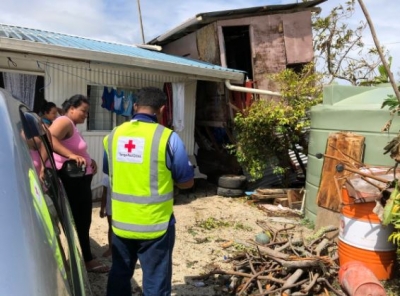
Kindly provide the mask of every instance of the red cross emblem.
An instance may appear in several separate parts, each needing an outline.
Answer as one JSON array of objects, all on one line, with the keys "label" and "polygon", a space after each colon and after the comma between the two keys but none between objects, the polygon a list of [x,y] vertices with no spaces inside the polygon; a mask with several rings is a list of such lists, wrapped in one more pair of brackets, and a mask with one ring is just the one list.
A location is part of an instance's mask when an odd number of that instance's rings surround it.
[{"label": "red cross emblem", "polygon": [[128,154],[129,153],[134,149],[135,149],[136,145],[132,143],[134,142],[131,140],[129,140],[129,142],[123,146],[128,150]]}]

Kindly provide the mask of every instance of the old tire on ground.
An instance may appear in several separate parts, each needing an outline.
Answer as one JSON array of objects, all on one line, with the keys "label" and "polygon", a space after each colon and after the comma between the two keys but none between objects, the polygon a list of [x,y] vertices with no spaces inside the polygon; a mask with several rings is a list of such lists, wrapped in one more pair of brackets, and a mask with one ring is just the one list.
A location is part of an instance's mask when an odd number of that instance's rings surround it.
[{"label": "old tire on ground", "polygon": [[244,191],[241,189],[235,189],[219,187],[217,189],[217,195],[225,197],[237,197],[244,196]]},{"label": "old tire on ground", "polygon": [[218,186],[220,187],[234,189],[239,189],[244,188],[247,178],[243,175],[223,175],[219,177],[218,182]]}]

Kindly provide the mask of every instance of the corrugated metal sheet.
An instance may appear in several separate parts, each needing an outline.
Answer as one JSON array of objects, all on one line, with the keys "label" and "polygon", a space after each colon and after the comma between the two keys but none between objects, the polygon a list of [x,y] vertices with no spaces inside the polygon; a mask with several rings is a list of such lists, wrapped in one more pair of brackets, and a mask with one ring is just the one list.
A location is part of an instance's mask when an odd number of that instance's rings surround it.
[{"label": "corrugated metal sheet", "polygon": [[[46,100],[55,102],[58,106],[66,99],[75,94],[87,94],[87,85],[114,86],[122,88],[126,87],[131,88],[139,88],[147,86],[163,87],[164,82],[184,82],[189,79],[184,75],[170,75],[153,72],[146,72],[135,69],[131,69],[124,67],[107,67],[100,65],[94,65],[49,59],[46,63],[41,63],[41,67],[45,68],[45,92]],[[191,83],[196,82],[190,79]]]},{"label": "corrugated metal sheet", "polygon": [[203,69],[209,69],[226,72],[244,73],[242,71],[226,68],[204,62],[166,54],[159,52],[144,49],[131,45],[107,42],[59,33],[40,30],[9,25],[4,24],[0,24],[0,39],[12,39],[27,42],[34,42],[44,44],[51,46],[55,46],[99,52],[121,56],[125,56],[143,59],[170,63],[180,65],[200,68]]}]

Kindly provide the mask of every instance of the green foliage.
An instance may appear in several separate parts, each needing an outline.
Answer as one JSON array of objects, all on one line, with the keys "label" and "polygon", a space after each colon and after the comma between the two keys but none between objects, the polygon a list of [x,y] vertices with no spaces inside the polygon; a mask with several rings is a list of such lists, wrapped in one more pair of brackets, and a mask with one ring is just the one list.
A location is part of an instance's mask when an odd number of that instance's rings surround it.
[{"label": "green foliage", "polygon": [[389,199],[388,199],[384,208],[384,212],[382,224],[384,225],[388,225],[389,223],[393,224],[394,228],[394,232],[389,236],[388,240],[400,246],[400,192],[397,182],[395,188],[392,192]]},{"label": "green foliage", "polygon": [[251,231],[253,230],[252,227],[251,227],[240,222],[235,222],[233,226],[234,229],[239,230]]},{"label": "green foliage", "polygon": [[398,107],[399,103],[398,99],[393,95],[388,95],[386,99],[383,102],[381,106],[381,110],[382,109],[385,107],[389,107],[389,110],[394,110]]},{"label": "green foliage", "polygon": [[210,217],[205,220],[199,221],[197,221],[197,226],[204,229],[209,230],[215,229],[223,227],[228,227],[231,225],[230,222],[226,221],[219,220],[212,217]]},{"label": "green foliage", "polygon": [[232,227],[237,230],[241,230],[250,231],[254,230],[251,227],[244,224],[240,222],[238,222],[227,220],[220,220],[213,217],[209,217],[205,220],[201,220],[196,222],[196,226],[200,228],[202,228],[208,230],[216,229],[226,227]]},{"label": "green foliage", "polygon": [[365,81],[370,81],[374,79],[375,73],[374,71],[380,63],[380,59],[376,47],[367,48],[363,41],[363,33],[366,27],[366,23],[361,20],[355,28],[350,21],[355,11],[356,0],[349,0],[333,8],[328,15],[324,16],[320,13],[313,16],[313,24],[314,47],[316,62],[323,69],[325,77],[329,85],[334,79],[341,79],[349,82],[353,85],[359,85]]},{"label": "green foliage", "polygon": [[[301,218],[300,224],[304,226],[305,226],[310,229],[314,229],[315,227],[314,222],[311,220],[307,218],[303,218],[302,220]],[[318,233],[317,236],[319,235]]]},{"label": "green foliage", "polygon": [[[384,83],[388,83],[390,82],[389,78],[389,74],[384,65],[382,64],[378,66],[378,69],[379,75],[374,77],[370,80],[367,80],[359,83],[360,86],[371,86],[380,84]],[[389,72],[392,62],[392,57],[389,57],[388,65],[389,67]]]},{"label": "green foliage", "polygon": [[237,141],[235,146],[231,147],[237,158],[239,163],[246,169],[254,180],[261,178],[268,165],[273,165],[275,173],[286,175],[290,166],[290,161],[288,151],[294,143],[300,143],[304,148],[308,148],[305,139],[304,129],[310,125],[308,114],[310,107],[320,102],[322,94],[321,90],[321,86],[317,83],[320,79],[319,74],[315,73],[313,64],[307,64],[300,73],[287,69],[271,77],[275,82],[279,84],[282,97],[277,101],[256,101],[243,113],[238,113],[234,120],[234,127]]}]

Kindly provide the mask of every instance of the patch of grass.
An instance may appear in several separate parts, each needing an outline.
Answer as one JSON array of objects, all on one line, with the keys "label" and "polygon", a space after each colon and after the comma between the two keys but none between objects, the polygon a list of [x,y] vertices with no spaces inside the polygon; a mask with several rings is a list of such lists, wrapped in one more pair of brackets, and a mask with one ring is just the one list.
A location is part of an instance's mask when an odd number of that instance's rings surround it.
[{"label": "patch of grass", "polygon": [[251,231],[253,230],[253,228],[240,222],[235,222],[234,225],[234,229],[240,230]]},{"label": "patch of grass", "polygon": [[[250,231],[254,230],[251,227],[240,222],[223,220],[214,218],[215,217],[210,217],[205,220],[199,220],[196,222],[196,226],[204,229],[209,230],[227,227],[232,227],[237,230],[241,230]],[[193,229],[191,230],[195,232]]]},{"label": "patch of grass", "polygon": [[219,220],[212,217],[210,217],[205,220],[197,221],[196,225],[201,228],[203,228],[207,230],[217,229],[218,228],[227,227],[231,226],[231,223],[226,221]]},{"label": "patch of grass", "polygon": [[303,218],[302,220],[301,218],[300,224],[310,229],[314,229],[315,227],[315,226],[314,222],[307,218]]},{"label": "patch of grass", "polygon": [[197,234],[197,232],[192,228],[194,227],[189,227],[188,229],[188,233],[192,235],[192,236],[196,236]]},{"label": "patch of grass", "polygon": [[186,267],[189,268],[193,267],[197,262],[198,264],[198,261],[196,260],[194,261],[186,261]]}]

